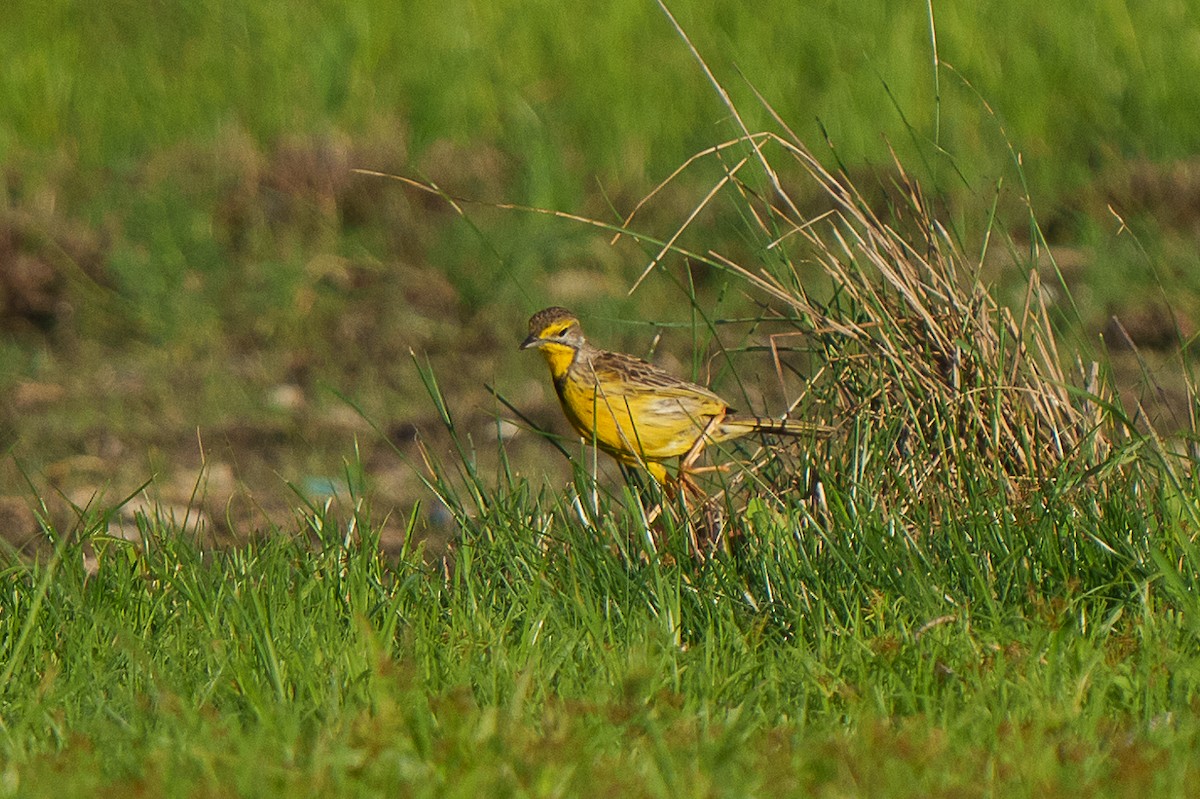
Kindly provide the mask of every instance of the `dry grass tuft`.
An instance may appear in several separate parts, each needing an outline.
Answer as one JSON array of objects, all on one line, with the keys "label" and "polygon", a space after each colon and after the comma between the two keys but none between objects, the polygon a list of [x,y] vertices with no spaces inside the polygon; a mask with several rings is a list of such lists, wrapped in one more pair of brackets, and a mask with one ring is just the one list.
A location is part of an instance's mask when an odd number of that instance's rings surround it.
[{"label": "dry grass tuft", "polygon": [[[886,482],[872,486],[879,500],[906,509],[915,501],[926,507],[950,508],[984,474],[997,478],[1008,496],[1022,496],[1070,463],[1076,475],[1108,462],[1117,442],[1126,440],[1129,427],[1096,363],[1066,369],[1038,272],[1030,269],[1022,305],[1014,309],[1002,305],[979,277],[980,260],[967,259],[949,231],[935,217],[917,182],[896,161],[890,204],[878,211],[845,175],[828,171],[796,138],[757,132],[706,152],[719,158],[739,144],[753,152],[731,163],[718,188],[736,188],[764,245],[752,267],[712,250],[702,255],[680,248],[685,221],[647,271],[674,250],[737,277],[764,298],[764,316],[792,329],[769,336],[771,352],[806,351],[816,365],[805,393],[829,422],[839,423],[853,443],[873,442],[873,446],[846,446],[860,458],[894,458],[894,466],[859,471]],[[826,207],[815,211],[811,197],[814,184]]]}]

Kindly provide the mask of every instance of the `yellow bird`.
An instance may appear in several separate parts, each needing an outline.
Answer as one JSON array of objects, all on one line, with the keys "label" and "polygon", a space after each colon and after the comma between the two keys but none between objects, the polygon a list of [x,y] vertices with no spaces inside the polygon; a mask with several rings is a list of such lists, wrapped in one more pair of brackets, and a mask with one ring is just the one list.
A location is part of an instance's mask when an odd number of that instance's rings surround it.
[{"label": "yellow bird", "polygon": [[586,342],[577,316],[561,307],[550,307],[536,313],[529,321],[529,334],[520,349],[539,348],[547,361],[553,383],[567,419],[579,434],[625,465],[642,466],[661,484],[667,484],[667,473],[663,460],[680,457],[679,479],[685,488],[696,489],[687,476],[704,446],[756,433],[799,435],[820,431],[821,426],[803,422],[755,417],[734,417],[728,403],[706,388],[678,378],[634,356],[602,350]]}]

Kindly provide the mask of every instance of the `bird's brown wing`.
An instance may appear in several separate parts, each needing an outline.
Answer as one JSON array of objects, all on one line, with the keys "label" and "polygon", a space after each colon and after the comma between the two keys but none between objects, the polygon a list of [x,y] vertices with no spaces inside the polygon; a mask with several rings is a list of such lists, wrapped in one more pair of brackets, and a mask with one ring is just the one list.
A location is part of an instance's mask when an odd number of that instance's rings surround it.
[{"label": "bird's brown wing", "polygon": [[659,368],[639,358],[621,353],[602,351],[596,351],[590,359],[590,364],[600,385],[604,385],[606,393],[617,397],[652,394],[659,399],[675,401],[686,412],[696,418],[718,415],[728,411],[729,405],[717,395],[702,386],[682,380]]}]

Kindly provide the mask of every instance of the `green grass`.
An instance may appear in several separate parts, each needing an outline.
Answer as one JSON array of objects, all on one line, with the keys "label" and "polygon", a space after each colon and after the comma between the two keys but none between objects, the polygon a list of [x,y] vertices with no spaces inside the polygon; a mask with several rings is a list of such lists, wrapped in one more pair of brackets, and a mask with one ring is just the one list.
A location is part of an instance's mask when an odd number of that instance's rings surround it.
[{"label": "green grass", "polygon": [[462,537],[445,563],[428,564],[414,547],[392,559],[379,554],[369,516],[313,507],[297,529],[227,551],[203,554],[180,527],[142,517],[138,542],[105,539],[102,516],[79,530],[97,551],[98,571],[86,574],[79,542],[61,542],[50,560],[5,569],[0,597],[4,675],[1,739],[7,793],[28,796],[140,790],[153,794],[348,795],[395,789],[420,795],[828,795],[865,791],[875,795],[1180,795],[1194,778],[1200,663],[1192,605],[1169,589],[1175,580],[1194,590],[1194,574],[1177,573],[1171,502],[1134,481],[1105,483],[1105,495],[1051,492],[1006,511],[986,479],[975,480],[953,517],[898,520],[832,473],[825,489],[830,513],[820,521],[795,502],[780,510],[753,499],[731,549],[703,562],[692,557],[677,521],[651,534],[635,512],[602,495],[596,509],[514,478],[459,516]]},{"label": "green grass", "polygon": [[[415,154],[435,140],[490,141],[523,158],[524,200],[566,206],[582,192],[592,193],[589,174],[605,174],[622,186],[660,177],[692,153],[735,132],[654,3],[630,2],[566,9],[543,0],[409,4],[401,14],[388,2],[316,3],[159,2],[153,14],[129,13],[137,4],[112,0],[83,13],[75,2],[15,2],[0,38],[7,65],[0,83],[0,163],[22,148],[54,154],[65,145],[86,165],[134,164],[146,154],[189,141],[209,141],[227,126],[242,126],[260,141],[337,129],[359,134],[384,120],[402,120]],[[908,148],[899,114],[907,114],[929,156],[936,137],[974,177],[994,175],[1006,156],[964,78],[992,105],[1012,140],[1026,152],[1037,191],[1062,191],[1086,179],[1096,159],[1185,156],[1200,146],[1187,110],[1200,102],[1192,76],[1200,66],[1190,42],[1198,33],[1185,2],[1154,10],[1117,2],[1070,9],[1023,0],[962,8],[934,3],[939,55],[948,67],[937,81],[945,107],[935,125],[931,38],[926,4],[867,3],[800,8],[783,1],[718,8],[690,1],[669,4],[741,106],[754,104],[738,70],[811,140],[820,134],[813,121],[818,117],[849,161],[886,160],[881,132]],[[561,168],[581,157],[584,170]]]},{"label": "green grass", "polygon": [[[927,6],[886,4],[671,6],[752,129],[767,123],[769,109],[749,95],[736,66],[798,131],[763,150],[783,184],[775,188],[753,159],[711,203],[701,198],[749,148],[735,146],[676,181],[636,218],[621,250],[596,247],[593,230],[477,206],[464,226],[442,204],[390,183],[349,178],[350,165],[417,173],[466,193],[617,218],[690,154],[736,135],[737,127],[657,8],[630,3],[567,11],[543,2],[419,6],[399,14],[393,4],[179,4],[93,8],[17,1],[0,29],[0,163],[19,252],[56,265],[70,312],[46,335],[24,329],[0,347],[0,390],[41,380],[50,390],[0,418],[20,478],[30,471],[47,547],[0,558],[0,796],[122,795],[719,796],[1186,796],[1198,777],[1200,491],[1183,438],[1165,437],[1115,400],[1107,362],[1094,383],[1079,380],[1061,333],[1083,325],[1070,298],[1008,263],[999,289],[974,269],[982,239],[1003,250],[1003,224],[1030,217],[1013,185],[1030,185],[1034,209],[1075,193],[1095,169],[1133,157],[1178,158],[1196,151],[1194,57],[1186,4],[1148,10],[1113,3],[1077,11],[1026,2],[935,9],[942,72],[932,72]],[[799,412],[838,426],[833,437],[756,453],[751,443],[714,454],[734,468],[707,481],[717,503],[708,516],[669,505],[652,524],[655,487],[592,473],[589,452],[567,443],[569,482],[555,482],[552,443],[525,432],[508,443],[486,444],[503,403],[479,399],[485,382],[522,414],[533,405],[514,351],[522,316],[553,296],[564,263],[604,289],[582,310],[597,340],[692,353],[691,372],[756,411],[802,395]],[[329,459],[353,464],[328,505],[288,494],[296,513],[258,530],[227,504],[193,496],[206,526],[227,514],[233,542],[215,550],[195,524],[142,514],[129,541],[111,500],[73,509],[71,456],[85,453],[120,491],[128,472],[170,470],[179,431],[237,465],[259,458],[276,483],[326,477]],[[1122,288],[1084,279],[1093,307],[1146,287],[1142,264],[1156,263],[1155,293],[1186,283],[1195,248],[1141,229],[1115,246],[1095,217],[1075,229]],[[868,201],[823,179],[800,147],[826,130],[836,148],[821,159],[887,163],[883,130],[946,206],[948,233],[898,191]],[[399,459],[413,463],[426,499],[397,516],[382,473]],[[704,210],[633,299],[617,298],[695,206]],[[303,390],[301,410],[265,407],[264,393],[283,383]],[[325,415],[350,404],[380,428],[350,427]],[[383,554],[384,529],[406,528],[405,548]],[[786,206],[838,212],[809,225]],[[390,429],[398,422],[423,423],[416,444]],[[776,375],[764,340],[785,333]],[[66,463],[52,486],[36,472]],[[1183,360],[1181,396],[1195,403]],[[1014,173],[1010,145],[1027,157]]]}]

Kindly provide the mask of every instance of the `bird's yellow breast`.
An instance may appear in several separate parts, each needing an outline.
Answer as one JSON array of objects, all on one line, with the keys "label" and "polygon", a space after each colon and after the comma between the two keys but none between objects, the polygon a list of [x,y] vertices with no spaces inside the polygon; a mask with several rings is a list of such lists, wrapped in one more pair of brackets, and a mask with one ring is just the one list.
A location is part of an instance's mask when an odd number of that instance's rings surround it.
[{"label": "bird's yellow breast", "polygon": [[569,369],[555,384],[565,415],[579,434],[623,462],[633,465],[646,461],[656,461],[681,455],[689,450],[701,434],[703,422],[689,416],[676,399],[659,397],[649,392],[605,392],[589,369]]}]

